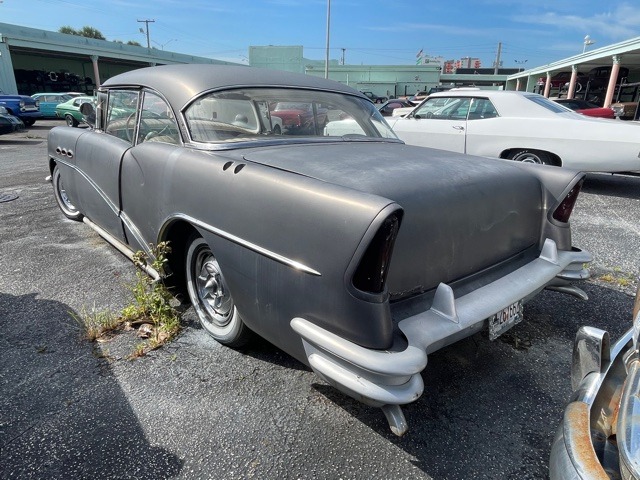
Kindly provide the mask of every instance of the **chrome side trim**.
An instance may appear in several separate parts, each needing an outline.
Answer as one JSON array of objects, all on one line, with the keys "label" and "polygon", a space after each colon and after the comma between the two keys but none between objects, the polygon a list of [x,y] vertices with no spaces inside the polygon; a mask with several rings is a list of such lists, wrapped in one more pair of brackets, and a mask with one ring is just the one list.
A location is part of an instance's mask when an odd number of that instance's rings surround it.
[{"label": "chrome side trim", "polygon": [[[85,216],[83,218],[83,222],[90,227],[109,243],[133,262],[135,252],[116,238],[100,227]],[[144,271],[155,281],[159,281],[161,277],[159,273],[149,265],[138,266]]]},{"label": "chrome side trim", "polygon": [[114,204],[110,200],[98,185],[94,181],[75,165],[71,164],[64,160],[59,157],[53,157],[57,163],[61,163],[70,168],[74,170],[84,178],[97,192],[117,217],[120,212],[118,207]]},{"label": "chrome side trim", "polygon": [[139,230],[124,211],[120,211],[120,217],[126,228],[135,238],[138,243],[144,250],[147,255],[153,260],[155,259],[152,250],[144,238]]},{"label": "chrome side trim", "polygon": [[166,225],[173,219],[177,219],[184,220],[222,238],[224,238],[230,241],[278,262],[285,265],[308,274],[316,276],[321,276],[320,272],[300,262],[293,260],[241,238],[199,220],[186,214],[181,213],[177,213],[167,218],[163,225]]}]

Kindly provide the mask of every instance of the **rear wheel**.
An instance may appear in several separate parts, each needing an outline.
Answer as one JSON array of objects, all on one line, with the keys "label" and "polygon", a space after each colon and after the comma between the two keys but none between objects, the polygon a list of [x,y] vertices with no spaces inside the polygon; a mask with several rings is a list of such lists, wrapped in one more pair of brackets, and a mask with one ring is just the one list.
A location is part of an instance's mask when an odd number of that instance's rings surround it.
[{"label": "rear wheel", "polygon": [[70,200],[64,187],[57,164],[54,168],[52,176],[52,181],[54,192],[54,196],[61,210],[66,217],[72,220],[80,220],[83,216]]},{"label": "rear wheel", "polygon": [[547,152],[534,150],[514,150],[509,154],[508,158],[515,161],[519,161],[525,163],[529,163],[549,165],[554,165],[550,155]]},{"label": "rear wheel", "polygon": [[190,239],[185,261],[187,286],[189,296],[201,324],[208,333],[218,342],[227,346],[236,348],[244,345],[251,337],[251,332],[245,325],[238,312],[223,275],[219,264],[205,240],[201,236],[195,235]]},{"label": "rear wheel", "polygon": [[66,114],[65,117],[66,125],[72,127],[77,127],[79,123],[71,114]]}]

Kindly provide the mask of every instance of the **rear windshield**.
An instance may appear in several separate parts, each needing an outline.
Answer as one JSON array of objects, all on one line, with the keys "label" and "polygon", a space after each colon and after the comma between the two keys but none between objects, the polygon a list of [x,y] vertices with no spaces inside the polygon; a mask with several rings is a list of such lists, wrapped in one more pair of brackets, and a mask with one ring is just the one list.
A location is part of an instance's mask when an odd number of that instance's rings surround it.
[{"label": "rear windshield", "polygon": [[226,143],[244,141],[258,141],[266,139],[283,139],[295,137],[343,137],[365,139],[398,138],[375,107],[371,102],[357,96],[329,92],[288,88],[240,88],[218,92],[212,92],[204,95],[192,102],[183,112],[192,141],[202,143]]},{"label": "rear windshield", "polygon": [[555,113],[565,113],[572,110],[569,109],[540,95],[525,95],[525,98]]}]

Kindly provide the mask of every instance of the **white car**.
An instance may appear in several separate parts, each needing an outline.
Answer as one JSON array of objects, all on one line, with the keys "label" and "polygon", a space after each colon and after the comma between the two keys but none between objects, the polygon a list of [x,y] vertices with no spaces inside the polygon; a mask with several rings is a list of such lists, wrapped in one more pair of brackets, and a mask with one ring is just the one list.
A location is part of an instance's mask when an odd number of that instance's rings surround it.
[{"label": "white car", "polygon": [[469,154],[566,167],[584,171],[623,172],[640,170],[640,126],[635,123],[585,117],[540,95],[526,92],[482,90],[462,91],[434,92],[410,113],[403,117],[390,117],[388,121],[397,135],[408,144],[435,148]]}]

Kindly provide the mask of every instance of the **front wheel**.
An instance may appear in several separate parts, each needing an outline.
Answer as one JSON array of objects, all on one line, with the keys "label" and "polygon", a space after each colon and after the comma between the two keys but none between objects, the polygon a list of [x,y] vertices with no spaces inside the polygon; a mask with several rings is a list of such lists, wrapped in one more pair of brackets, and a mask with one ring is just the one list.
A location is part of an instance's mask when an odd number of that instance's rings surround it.
[{"label": "front wheel", "polygon": [[515,150],[509,154],[508,158],[515,161],[519,161],[525,163],[530,163],[548,165],[553,165],[550,155],[546,152],[534,150]]},{"label": "front wheel", "polygon": [[24,123],[26,127],[30,127],[34,125],[35,123],[35,119],[24,119],[23,122]]},{"label": "front wheel", "polygon": [[65,117],[65,121],[67,126],[73,127],[77,127],[79,123],[71,114],[66,114]]},{"label": "front wheel", "polygon": [[205,240],[198,235],[194,235],[190,241],[185,260],[187,288],[190,299],[201,324],[204,328],[215,340],[224,345],[235,348],[243,346],[251,338],[251,332],[245,325],[238,312],[220,268],[219,264]]},{"label": "front wheel", "polygon": [[52,175],[52,181],[54,192],[54,196],[59,207],[65,216],[70,219],[78,221],[82,219],[82,215],[78,209],[73,204],[69,198],[64,187],[60,173],[59,167],[55,165]]}]

